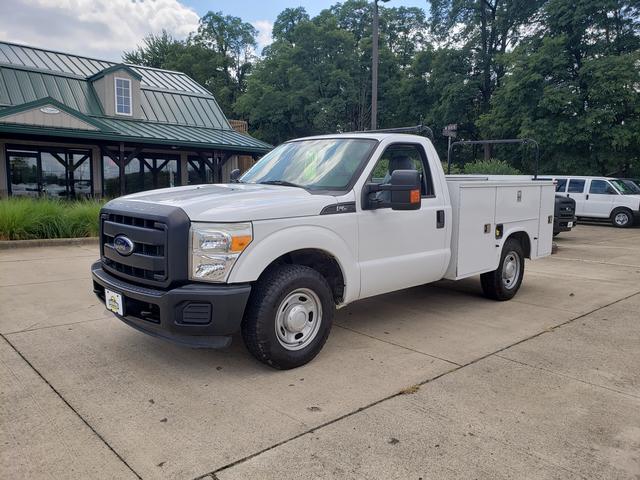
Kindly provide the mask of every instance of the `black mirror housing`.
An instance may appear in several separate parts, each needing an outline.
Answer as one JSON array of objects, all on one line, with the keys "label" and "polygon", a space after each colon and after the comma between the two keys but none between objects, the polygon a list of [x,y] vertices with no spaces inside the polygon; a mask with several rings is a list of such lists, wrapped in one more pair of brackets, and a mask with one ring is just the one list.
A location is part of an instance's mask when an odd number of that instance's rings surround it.
[{"label": "black mirror housing", "polygon": [[[363,190],[363,209],[373,209],[389,207],[394,210],[416,210],[421,208],[421,180],[420,173],[415,170],[395,170],[391,176],[390,182],[386,184],[378,184],[372,183],[366,184]],[[389,192],[390,201],[386,202],[371,197],[378,192]]]},{"label": "black mirror housing", "polygon": [[233,169],[230,173],[230,179],[231,183],[236,183],[241,174],[241,171],[238,169]]},{"label": "black mirror housing", "polygon": [[392,210],[416,210],[421,208],[421,184],[420,173],[416,170],[396,170],[392,173],[390,182],[391,188],[391,206]]}]

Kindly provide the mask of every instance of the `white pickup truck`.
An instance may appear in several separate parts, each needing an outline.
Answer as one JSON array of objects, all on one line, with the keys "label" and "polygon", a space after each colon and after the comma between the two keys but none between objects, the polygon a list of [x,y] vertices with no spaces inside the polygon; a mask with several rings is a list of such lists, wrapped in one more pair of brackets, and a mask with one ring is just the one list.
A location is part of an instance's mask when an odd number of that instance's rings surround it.
[{"label": "white pickup truck", "polygon": [[144,192],[115,199],[104,206],[100,219],[100,260],[91,267],[95,294],[125,323],[148,334],[196,347],[224,347],[230,343],[232,335],[240,331],[248,349],[257,359],[273,367],[286,369],[304,365],[317,355],[328,337],[336,309],[363,298],[448,278],[454,280],[480,274],[484,295],[495,300],[510,300],[517,292],[523,279],[526,258],[534,259],[551,254],[555,189],[552,181],[500,180],[458,176],[446,178],[432,142],[420,136],[392,133],[360,133],[312,137],[289,141],[272,150],[234,183],[187,186]]}]

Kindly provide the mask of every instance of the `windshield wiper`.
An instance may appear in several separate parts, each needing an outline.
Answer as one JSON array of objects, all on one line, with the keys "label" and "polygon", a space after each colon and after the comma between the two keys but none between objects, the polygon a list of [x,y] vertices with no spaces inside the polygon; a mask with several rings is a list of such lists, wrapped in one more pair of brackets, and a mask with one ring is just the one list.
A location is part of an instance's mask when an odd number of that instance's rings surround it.
[{"label": "windshield wiper", "polygon": [[294,183],[283,180],[269,180],[265,181],[258,182],[259,184],[274,185],[285,186],[301,188],[305,188],[304,186]]}]

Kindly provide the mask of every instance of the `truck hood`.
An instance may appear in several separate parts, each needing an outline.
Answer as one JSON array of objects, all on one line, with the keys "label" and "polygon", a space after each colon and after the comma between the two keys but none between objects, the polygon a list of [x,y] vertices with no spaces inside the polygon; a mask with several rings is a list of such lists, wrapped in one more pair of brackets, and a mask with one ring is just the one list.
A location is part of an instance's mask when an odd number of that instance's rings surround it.
[{"label": "truck hood", "polygon": [[271,185],[239,184],[209,184],[169,188],[142,192],[121,197],[110,202],[109,206],[128,207],[139,211],[144,210],[144,204],[157,204],[180,207],[192,221],[213,222],[236,222],[318,215],[324,207],[337,203],[335,196],[320,194],[313,194],[302,188]]}]

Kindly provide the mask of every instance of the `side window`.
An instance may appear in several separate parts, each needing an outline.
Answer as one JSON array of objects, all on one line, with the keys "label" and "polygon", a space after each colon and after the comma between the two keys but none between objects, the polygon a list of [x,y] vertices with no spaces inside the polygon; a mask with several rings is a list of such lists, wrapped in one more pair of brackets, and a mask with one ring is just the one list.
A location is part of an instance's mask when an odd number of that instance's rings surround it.
[{"label": "side window", "polygon": [[590,186],[589,193],[594,194],[599,194],[610,195],[615,194],[615,191],[611,185],[607,181],[601,180],[592,180]]},{"label": "side window", "polygon": [[393,171],[398,170],[417,170],[420,174],[422,181],[421,192],[423,196],[430,196],[434,195],[434,191],[432,177],[428,168],[428,164],[420,146],[416,145],[402,144],[389,146],[381,156],[373,170],[369,180],[372,183],[382,184],[390,182]]},{"label": "side window", "polygon": [[567,183],[567,179],[557,179],[556,188],[556,192],[565,192],[566,190]]},{"label": "side window", "polygon": [[114,81],[115,83],[115,96],[116,114],[129,116],[132,115],[131,106],[132,108],[131,81],[128,79],[116,77]]},{"label": "side window", "polygon": [[584,191],[585,184],[585,180],[573,179],[572,178],[569,182],[568,193],[583,193]]}]

